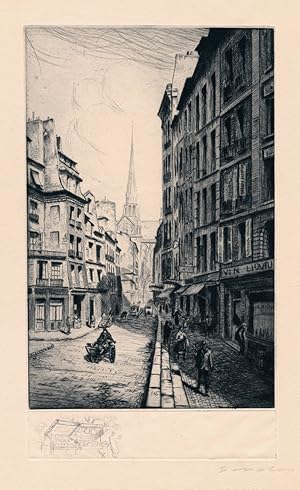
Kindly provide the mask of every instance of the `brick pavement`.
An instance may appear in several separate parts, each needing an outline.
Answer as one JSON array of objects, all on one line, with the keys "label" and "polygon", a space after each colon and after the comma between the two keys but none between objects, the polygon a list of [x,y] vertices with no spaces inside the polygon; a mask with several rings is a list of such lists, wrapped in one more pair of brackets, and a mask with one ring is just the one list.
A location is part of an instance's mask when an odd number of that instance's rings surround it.
[{"label": "brick pavement", "polygon": [[212,351],[214,367],[211,377],[210,397],[206,397],[196,392],[197,371],[193,351],[193,346],[197,345],[203,338],[197,331],[193,332],[187,331],[190,344],[186,360],[181,359],[176,360],[174,356],[174,339],[176,332],[174,330],[171,340],[170,352],[172,360],[178,363],[188,400],[191,408],[202,408],[206,409],[217,408],[273,408],[274,386],[273,379],[266,376],[251,365],[247,358],[242,357],[233,349],[222,340],[215,338],[206,339]]}]

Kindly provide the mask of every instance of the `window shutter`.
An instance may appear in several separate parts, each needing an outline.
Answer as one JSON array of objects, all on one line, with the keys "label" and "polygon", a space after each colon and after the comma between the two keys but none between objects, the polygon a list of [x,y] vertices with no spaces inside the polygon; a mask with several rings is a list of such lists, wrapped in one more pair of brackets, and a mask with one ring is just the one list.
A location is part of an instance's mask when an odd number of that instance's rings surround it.
[{"label": "window shutter", "polygon": [[246,176],[247,164],[245,163],[239,165],[239,195],[242,196],[246,196]]},{"label": "window shutter", "polygon": [[252,254],[252,219],[250,218],[246,220],[246,257],[250,257]]},{"label": "window shutter", "polygon": [[238,188],[237,190],[238,184],[238,169],[236,166],[233,170],[233,192],[232,199],[235,201],[237,199],[238,195]]},{"label": "window shutter", "polygon": [[224,228],[220,227],[218,229],[218,261],[219,263],[223,263],[223,229]]},{"label": "window shutter", "polygon": [[228,262],[232,262],[232,226],[228,226],[228,252],[227,250],[228,256]]}]

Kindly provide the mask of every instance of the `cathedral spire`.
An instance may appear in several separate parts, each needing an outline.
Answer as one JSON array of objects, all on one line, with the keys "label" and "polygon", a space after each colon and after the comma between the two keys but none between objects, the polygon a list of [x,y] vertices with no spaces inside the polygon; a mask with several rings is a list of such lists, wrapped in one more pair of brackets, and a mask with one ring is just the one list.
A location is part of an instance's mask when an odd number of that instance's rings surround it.
[{"label": "cathedral spire", "polygon": [[129,166],[129,170],[127,186],[126,197],[126,201],[125,206],[128,206],[130,204],[137,204],[137,192],[135,176],[134,161],[134,155],[133,134],[133,121],[132,123],[131,140],[130,161]]}]

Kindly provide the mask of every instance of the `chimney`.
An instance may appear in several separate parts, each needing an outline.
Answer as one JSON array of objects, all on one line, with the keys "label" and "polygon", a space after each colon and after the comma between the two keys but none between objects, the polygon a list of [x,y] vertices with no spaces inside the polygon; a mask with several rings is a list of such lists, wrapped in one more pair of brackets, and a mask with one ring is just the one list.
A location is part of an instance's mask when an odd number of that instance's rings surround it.
[{"label": "chimney", "polygon": [[61,150],[61,137],[59,136],[56,137],[57,143],[57,148],[60,152]]}]

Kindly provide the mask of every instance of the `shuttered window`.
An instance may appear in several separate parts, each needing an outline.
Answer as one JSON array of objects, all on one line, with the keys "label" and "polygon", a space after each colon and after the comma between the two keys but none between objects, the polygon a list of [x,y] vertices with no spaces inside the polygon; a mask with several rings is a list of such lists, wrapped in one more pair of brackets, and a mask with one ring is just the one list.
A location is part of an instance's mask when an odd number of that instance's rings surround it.
[{"label": "shuttered window", "polygon": [[252,219],[250,218],[246,220],[246,257],[250,257],[252,254]]},{"label": "shuttered window", "polygon": [[246,186],[246,182],[247,164],[245,163],[243,163],[239,165],[239,196],[243,197],[246,196],[247,191]]},{"label": "shuttered window", "polygon": [[218,230],[218,259],[219,263],[223,263],[223,227],[219,227]]}]

